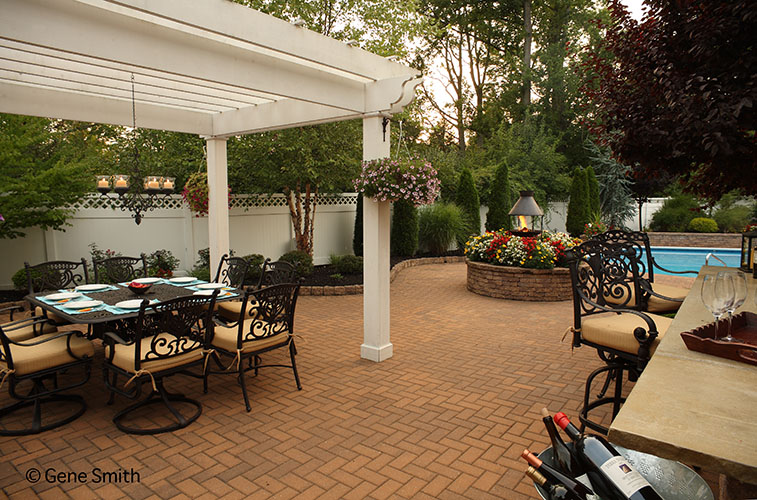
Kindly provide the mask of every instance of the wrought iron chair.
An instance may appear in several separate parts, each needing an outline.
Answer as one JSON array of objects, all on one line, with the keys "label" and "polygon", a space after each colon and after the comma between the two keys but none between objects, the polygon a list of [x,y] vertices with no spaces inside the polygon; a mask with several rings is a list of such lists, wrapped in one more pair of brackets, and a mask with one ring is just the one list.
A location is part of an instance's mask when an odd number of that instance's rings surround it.
[{"label": "wrought iron chair", "polygon": [[[24,262],[27,279],[28,293],[33,293],[73,288],[79,285],[89,283],[89,276],[86,262],[83,257],[80,261],[50,261],[31,266],[28,262]],[[47,313],[38,307],[33,312],[33,316],[45,316],[53,323],[59,325],[68,323],[65,319],[52,313]]]},{"label": "wrought iron chair", "polygon": [[[91,362],[94,352],[92,344],[77,331],[54,332],[41,334],[37,330],[48,321],[42,317],[29,317],[0,325],[0,387],[7,381],[9,385],[9,395],[18,401],[0,409],[0,420],[30,406],[33,408],[31,426],[17,429],[3,426],[0,430],[0,435],[12,436],[34,434],[62,426],[81,416],[86,411],[86,403],[81,396],[61,393],[82,385],[88,381],[91,369]],[[42,408],[50,403],[75,404],[75,410],[60,418],[42,423]],[[22,393],[18,388],[27,381],[32,384],[27,393]],[[72,373],[78,368],[84,369],[81,377],[73,378]],[[61,385],[58,375],[67,372],[65,384]]]},{"label": "wrought iron chair", "polygon": [[[217,290],[210,296],[200,296],[192,295],[154,304],[144,300],[141,305],[131,338],[125,339],[111,332],[104,332],[105,349],[104,376],[106,386],[112,393],[108,404],[112,404],[115,394],[134,400],[141,396],[143,383],[150,383],[152,391],[145,398],[119,412],[114,416],[113,421],[121,431],[133,434],[155,434],[177,430],[186,427],[198,418],[202,411],[200,403],[181,394],[169,393],[164,386],[164,378],[181,373],[199,378],[203,377],[201,368],[199,373],[191,373],[188,369],[202,366],[205,359],[204,346],[208,330],[213,328],[212,309],[218,294]],[[160,427],[138,427],[125,423],[124,419],[137,413],[145,407],[158,403],[164,404],[170,413],[167,417],[174,422]],[[194,406],[195,410],[191,415],[185,417],[174,405],[174,401]],[[127,379],[123,386],[118,383],[119,375]],[[145,411],[141,413],[153,416],[154,412]]]},{"label": "wrought iron chair", "polygon": [[[248,261],[240,257],[230,257],[225,253],[221,259],[215,277],[213,281],[217,283],[223,283],[230,287],[237,288],[243,288],[249,265]],[[216,310],[221,317],[230,321],[235,321],[238,317],[240,313],[242,304],[241,301],[224,301],[216,304]]]},{"label": "wrought iron chair", "polygon": [[[639,256],[632,245],[625,243],[607,243],[596,240],[590,240],[566,252],[573,289],[574,324],[571,329],[573,336],[572,344],[574,348],[588,346],[595,349],[605,365],[595,370],[588,376],[585,387],[584,404],[580,414],[582,429],[587,427],[607,434],[607,428],[589,418],[589,412],[603,405],[612,404],[612,419],[616,416],[625,399],[622,395],[624,373],[628,374],[629,381],[635,381],[643,370],[673,319],[642,311],[642,281],[639,273],[640,267]],[[595,400],[591,401],[591,387],[594,380],[603,373],[608,375],[603,388]],[[608,398],[604,396],[611,379],[615,381],[614,394]]]},{"label": "wrought iron chair", "polygon": [[654,283],[654,275],[655,269],[674,274],[691,274],[695,276],[699,273],[693,270],[689,271],[673,271],[658,265],[653,256],[648,234],[644,232],[636,231],[610,230],[594,236],[593,239],[608,243],[621,243],[631,246],[637,254],[640,267],[640,275],[646,280],[642,282],[642,295],[639,305],[642,310],[654,313],[667,313],[676,312],[685,298],[689,290],[685,288],[664,284]]},{"label": "wrought iron chair", "polygon": [[130,281],[137,278],[148,276],[146,257],[144,253],[140,253],[140,257],[128,257],[120,256],[96,260],[93,260],[93,265],[96,283],[120,283]]},{"label": "wrought iron chair", "polygon": [[[302,390],[295,362],[296,350],[293,331],[295,309],[300,285],[291,283],[271,286],[257,290],[249,290],[245,293],[237,320],[233,325],[217,324],[211,333],[207,348],[220,370],[211,372],[207,363],[205,371],[205,391],[207,391],[207,379],[209,374],[236,374],[241,387],[247,411],[252,411],[245,383],[245,373],[252,370],[257,374],[259,368],[275,366],[292,368],[297,388]],[[279,348],[288,348],[292,365],[275,364],[261,365],[260,354]],[[255,313],[251,316],[245,313],[249,302],[255,302]],[[233,360],[224,368],[218,353]]]},{"label": "wrought iron chair", "polygon": [[289,283],[299,283],[298,273],[295,266],[288,262],[284,261],[273,261],[266,259],[263,264],[262,271],[258,282],[256,286],[257,289],[274,285]]}]

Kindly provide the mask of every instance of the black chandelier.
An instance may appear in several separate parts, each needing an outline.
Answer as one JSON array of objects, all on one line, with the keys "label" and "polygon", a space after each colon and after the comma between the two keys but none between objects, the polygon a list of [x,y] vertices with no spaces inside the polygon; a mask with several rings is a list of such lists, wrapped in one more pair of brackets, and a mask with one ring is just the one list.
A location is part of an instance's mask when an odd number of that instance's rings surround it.
[{"label": "black chandelier", "polygon": [[154,209],[157,195],[169,195],[173,193],[175,185],[175,178],[171,177],[151,176],[144,177],[143,182],[130,182],[130,178],[137,179],[141,177],[139,166],[139,150],[137,144],[134,80],[133,73],[131,79],[132,110],[133,124],[133,158],[132,175],[119,174],[113,175],[98,175],[96,187],[103,196],[108,197],[108,193],[113,190],[118,196],[117,200],[120,209],[131,212],[136,224],[140,224],[144,213]]}]

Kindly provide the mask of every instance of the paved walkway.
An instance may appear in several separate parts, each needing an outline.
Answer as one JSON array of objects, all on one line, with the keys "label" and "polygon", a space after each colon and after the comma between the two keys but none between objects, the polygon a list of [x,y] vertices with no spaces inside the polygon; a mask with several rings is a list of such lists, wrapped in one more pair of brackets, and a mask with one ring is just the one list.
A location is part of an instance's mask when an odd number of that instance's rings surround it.
[{"label": "paved walkway", "polygon": [[[523,478],[524,463],[518,457],[525,447],[540,451],[549,444],[538,414],[543,405],[576,416],[586,375],[601,363],[587,348],[571,352],[569,342],[561,343],[562,334],[572,321],[571,302],[539,303],[508,301],[479,296],[465,290],[465,264],[417,266],[403,271],[391,285],[393,358],[378,364],[359,358],[362,335],[362,296],[300,297],[295,328],[300,335],[297,361],[304,390],[297,391],[290,370],[277,368],[262,369],[257,379],[248,378],[253,410],[246,414],[240,390],[232,377],[213,377],[208,395],[203,395],[200,380],[174,376],[166,385],[203,401],[203,414],[192,426],[172,434],[145,437],[120,434],[110,420],[117,409],[127,405],[122,398],[109,408],[99,366],[94,366],[92,379],[81,391],[90,403],[86,415],[66,427],[35,436],[15,438],[0,437],[0,494],[15,498],[196,498],[357,499],[414,498],[537,499],[533,486]],[[133,470],[139,474],[138,484],[96,484],[95,468],[105,471]],[[43,478],[47,468],[64,473],[88,473],[88,483],[49,483]],[[32,467],[43,472],[42,481],[32,485],[24,476]],[[6,388],[0,395],[0,407],[10,402]]]}]

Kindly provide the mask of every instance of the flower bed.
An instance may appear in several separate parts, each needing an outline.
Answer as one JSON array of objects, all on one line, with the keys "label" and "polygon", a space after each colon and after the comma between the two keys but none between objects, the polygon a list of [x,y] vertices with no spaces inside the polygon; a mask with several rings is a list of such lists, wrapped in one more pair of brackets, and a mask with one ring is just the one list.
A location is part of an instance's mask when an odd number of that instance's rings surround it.
[{"label": "flower bed", "polygon": [[514,300],[539,301],[552,301],[569,300],[571,296],[571,283],[568,269],[564,267],[565,251],[581,242],[577,239],[569,237],[566,233],[554,233],[547,231],[533,237],[520,237],[506,231],[495,231],[471,238],[466,244],[465,253],[467,259],[467,287],[470,291],[483,295]]}]

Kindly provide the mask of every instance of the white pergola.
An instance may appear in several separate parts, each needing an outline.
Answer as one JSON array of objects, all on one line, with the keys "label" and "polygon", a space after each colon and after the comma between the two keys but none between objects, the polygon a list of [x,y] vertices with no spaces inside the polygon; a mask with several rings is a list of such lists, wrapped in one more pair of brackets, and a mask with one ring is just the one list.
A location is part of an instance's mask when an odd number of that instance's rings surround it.
[{"label": "white pergola", "polygon": [[[226,139],[230,136],[357,118],[363,119],[363,156],[365,160],[390,156],[388,117],[410,103],[421,78],[417,71],[379,56],[226,0],[0,0],[0,112],[130,126],[132,122],[131,79],[134,74],[137,124],[141,127],[198,134],[207,140],[209,189],[209,240],[212,263],[229,250]],[[364,337],[360,356],[377,362],[392,357],[389,323],[389,203],[364,199]]]}]

